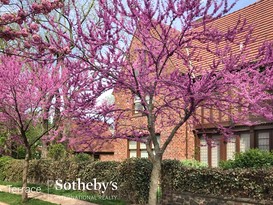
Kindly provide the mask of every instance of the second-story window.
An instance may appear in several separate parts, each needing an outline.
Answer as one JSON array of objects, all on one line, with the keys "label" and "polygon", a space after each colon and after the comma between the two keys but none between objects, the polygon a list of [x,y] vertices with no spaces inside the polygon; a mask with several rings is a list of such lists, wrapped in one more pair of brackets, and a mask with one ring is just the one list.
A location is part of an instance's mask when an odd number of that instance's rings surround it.
[{"label": "second-story window", "polygon": [[143,112],[143,104],[142,106],[141,100],[139,96],[135,95],[134,100],[134,113],[136,114],[141,112],[142,110]]},{"label": "second-story window", "polygon": [[[142,104],[141,100],[139,96],[135,95],[134,100],[134,114],[140,113],[140,112],[144,110],[144,108]],[[145,100],[148,104],[149,103],[149,99],[150,99],[149,95],[146,95]]]}]

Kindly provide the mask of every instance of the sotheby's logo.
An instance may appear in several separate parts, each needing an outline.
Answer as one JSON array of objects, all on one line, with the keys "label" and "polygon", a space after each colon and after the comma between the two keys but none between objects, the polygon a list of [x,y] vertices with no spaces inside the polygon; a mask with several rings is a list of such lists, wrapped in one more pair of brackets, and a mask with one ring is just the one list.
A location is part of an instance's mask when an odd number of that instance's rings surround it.
[{"label": "sotheby's logo", "polygon": [[[96,178],[89,182],[82,182],[80,178],[77,178],[76,181],[68,182],[64,182],[63,180],[59,179],[55,181],[54,182],[53,184],[56,190],[73,190],[90,191],[92,190],[99,191],[102,193],[104,193],[107,189],[116,190],[117,190],[118,186],[117,187],[117,182],[109,181],[111,182],[98,182]],[[51,180],[51,184],[52,186],[52,182]]]}]

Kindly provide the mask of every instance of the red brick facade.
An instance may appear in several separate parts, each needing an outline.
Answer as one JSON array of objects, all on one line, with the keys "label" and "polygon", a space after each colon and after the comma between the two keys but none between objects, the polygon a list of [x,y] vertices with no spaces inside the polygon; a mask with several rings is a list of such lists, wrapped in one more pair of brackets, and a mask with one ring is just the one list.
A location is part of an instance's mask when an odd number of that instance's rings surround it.
[{"label": "red brick facade", "polygon": [[[180,160],[185,159],[191,159],[195,157],[194,135],[191,128],[188,124],[186,124],[180,128],[175,136],[172,141],[167,148],[163,156],[163,159],[176,159]],[[121,161],[129,157],[129,147],[127,139],[117,139],[114,143],[114,160]],[[115,103],[117,107],[122,108],[133,108],[133,96],[130,92],[126,93],[119,93],[115,92]],[[139,126],[145,124],[146,119],[138,115],[135,115],[132,113],[130,121],[126,122],[128,125],[133,124],[134,126],[139,125]],[[165,129],[160,132],[160,143],[164,142],[169,134],[171,130]]]},{"label": "red brick facade", "polygon": [[[273,19],[272,15],[273,11],[273,0],[262,0],[245,8],[235,12],[213,22],[213,26],[214,26],[220,29],[224,29],[235,24],[239,17],[244,18],[254,26],[253,37],[256,38],[256,42],[249,45],[251,57],[255,55],[259,46],[266,40],[273,40]],[[200,160],[200,136],[194,136],[193,128],[190,125],[186,124],[180,128],[173,140],[169,145],[163,156],[164,159],[180,159],[178,160],[196,158]],[[268,130],[273,129],[273,126],[265,124],[267,125],[256,126],[255,128],[250,127],[237,126],[236,130],[235,151],[240,151],[240,137],[242,133],[249,133],[250,139],[250,143],[249,147],[259,147],[259,134],[263,129]],[[129,151],[128,140],[124,139],[118,139],[113,143],[114,147],[114,155],[109,156],[107,157],[102,155],[101,160],[111,159],[119,161],[123,160],[129,157]],[[116,105],[121,108],[127,108],[131,109],[133,107],[134,99],[132,93],[128,92],[126,93],[122,93],[115,91],[114,93]],[[198,111],[201,116],[210,116],[221,121],[228,123],[229,119],[225,116],[221,116],[221,113],[205,109],[201,109]],[[145,120],[140,116],[135,116],[132,114],[131,118],[126,122],[128,126],[132,125],[145,125]],[[221,151],[217,157],[222,160],[227,159],[227,149],[229,149],[227,142],[221,142],[219,150]],[[165,141],[170,131],[166,128],[159,133],[161,142]],[[213,150],[207,148],[208,156],[208,164],[212,166],[212,160]],[[133,39],[131,46],[131,50],[134,50],[134,47],[138,47],[140,43]],[[269,140],[273,148],[273,134],[270,134],[270,140]],[[213,128],[208,125],[208,132],[212,132]],[[207,124],[206,119],[201,122]],[[239,50],[239,47],[235,49]],[[115,128],[119,130],[119,127]]]}]

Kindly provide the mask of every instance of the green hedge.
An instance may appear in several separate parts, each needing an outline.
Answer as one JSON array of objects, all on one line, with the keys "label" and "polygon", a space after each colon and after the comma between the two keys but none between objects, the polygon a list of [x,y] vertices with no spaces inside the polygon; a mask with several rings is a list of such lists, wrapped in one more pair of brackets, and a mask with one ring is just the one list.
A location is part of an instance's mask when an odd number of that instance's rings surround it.
[{"label": "green hedge", "polygon": [[117,181],[119,185],[119,197],[131,203],[146,204],[148,200],[149,186],[150,178],[152,170],[152,163],[147,159],[136,158],[132,158],[124,161],[118,168],[118,176]]},{"label": "green hedge", "polygon": [[[94,161],[92,160],[79,162],[74,158],[58,161],[49,159],[47,160],[31,160],[29,170],[29,182],[39,184],[46,184],[48,180],[55,180],[60,179],[64,181],[74,181],[78,178],[80,178],[82,182],[92,182],[95,177],[99,183],[100,181],[111,182],[117,182],[118,190],[107,189],[104,195],[109,196],[117,195],[119,199],[122,199],[131,203],[143,204],[147,202],[148,197],[149,181],[152,166],[149,160],[145,159],[140,159],[138,158],[125,160],[124,162],[110,162]],[[8,159],[8,164],[7,160],[0,158],[0,180],[16,182],[21,181],[22,175],[23,160]],[[4,172],[1,171],[1,161],[3,161],[3,168]]]},{"label": "green hedge", "polygon": [[273,153],[271,152],[258,149],[250,149],[245,152],[236,153],[234,159],[235,160],[231,160],[225,161],[220,162],[220,167],[222,167],[224,169],[243,168],[251,168],[251,167],[255,168],[259,168],[272,167],[273,165]]},{"label": "green hedge", "polygon": [[12,159],[11,157],[3,156],[5,157],[0,157],[0,180],[6,180],[6,174],[7,176],[6,172],[6,168]]},{"label": "green hedge", "polygon": [[55,180],[60,179],[64,181],[75,181],[78,176],[78,174],[80,169],[80,165],[74,161],[69,159],[64,159],[60,161],[51,160],[47,160],[43,159],[44,160],[32,160],[30,164],[29,173],[29,178],[31,182],[35,183],[39,183],[46,184],[48,180]]},{"label": "green hedge", "polygon": [[[119,162],[84,161],[80,162],[74,159],[65,159],[60,161],[50,160],[32,160],[30,164],[29,175],[30,182],[37,183],[46,183],[48,179],[52,180],[61,179],[64,181],[73,181],[79,178],[84,182],[91,182],[95,177],[98,181],[113,182],[117,182],[118,189],[116,191],[108,189],[104,195],[109,196],[116,196],[131,203],[140,204],[145,204],[148,198],[149,182],[152,166],[151,162],[147,159],[134,158]],[[172,160],[163,160],[162,175],[161,185],[163,194],[167,191],[182,192],[189,192],[210,195],[223,196],[244,197],[248,198],[273,200],[273,168],[262,168],[256,169],[252,168],[246,169],[231,169],[227,170],[212,168],[198,167],[200,168],[185,167],[180,161]],[[22,175],[23,160],[16,160],[8,158],[0,158],[0,180],[13,181],[21,181]]]},{"label": "green hedge", "polygon": [[51,159],[56,160],[66,159],[64,158],[67,156],[67,152],[65,146],[63,144],[57,143],[59,144],[54,144],[49,147],[49,150],[48,155]]},{"label": "green hedge", "polygon": [[23,166],[23,160],[16,159],[12,159],[7,162],[3,169],[4,172],[3,177],[5,180],[6,181],[13,181],[17,182],[22,180]]},{"label": "green hedge", "polygon": [[202,162],[198,161],[194,159],[185,159],[187,160],[182,160],[181,162],[183,166],[188,167],[197,168],[201,168],[208,167],[208,165]]},{"label": "green hedge", "polygon": [[257,199],[262,199],[273,200],[273,168],[247,169],[234,169],[226,170],[214,168],[204,168],[200,169],[188,168],[184,166],[183,167],[179,161],[169,160],[163,161],[162,183],[162,187],[163,193],[168,191],[181,192],[189,192],[203,194],[207,195],[224,196],[241,197]]}]

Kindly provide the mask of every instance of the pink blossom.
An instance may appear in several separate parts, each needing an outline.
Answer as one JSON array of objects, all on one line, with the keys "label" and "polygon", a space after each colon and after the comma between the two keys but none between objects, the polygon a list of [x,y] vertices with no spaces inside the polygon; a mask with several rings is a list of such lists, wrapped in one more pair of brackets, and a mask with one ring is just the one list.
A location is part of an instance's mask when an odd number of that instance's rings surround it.
[{"label": "pink blossom", "polygon": [[36,42],[41,42],[41,38],[38,34],[34,34],[32,37],[35,43]]},{"label": "pink blossom", "polygon": [[52,46],[50,46],[49,49],[50,52],[54,54],[58,53],[58,49],[56,47]]},{"label": "pink blossom", "polygon": [[14,19],[14,15],[12,14],[6,13],[2,15],[1,18],[3,21],[12,21],[10,20]]},{"label": "pink blossom", "polygon": [[30,28],[31,29],[36,32],[39,30],[39,25],[35,23],[31,23]]},{"label": "pink blossom", "polygon": [[42,9],[42,5],[41,5],[37,3],[33,3],[32,6],[32,10],[33,8],[34,13],[40,13]]},{"label": "pink blossom", "polygon": [[0,2],[4,4],[9,4],[11,2],[8,0],[1,0]]},{"label": "pink blossom", "polygon": [[28,49],[32,47],[31,46],[29,42],[25,41],[24,43],[24,47]]},{"label": "pink blossom", "polygon": [[28,32],[26,28],[24,28],[21,30],[21,34],[23,37],[27,37],[29,33]]},{"label": "pink blossom", "polygon": [[67,46],[63,48],[63,52],[66,54],[69,54],[71,52],[71,48],[70,50],[69,46]]}]

